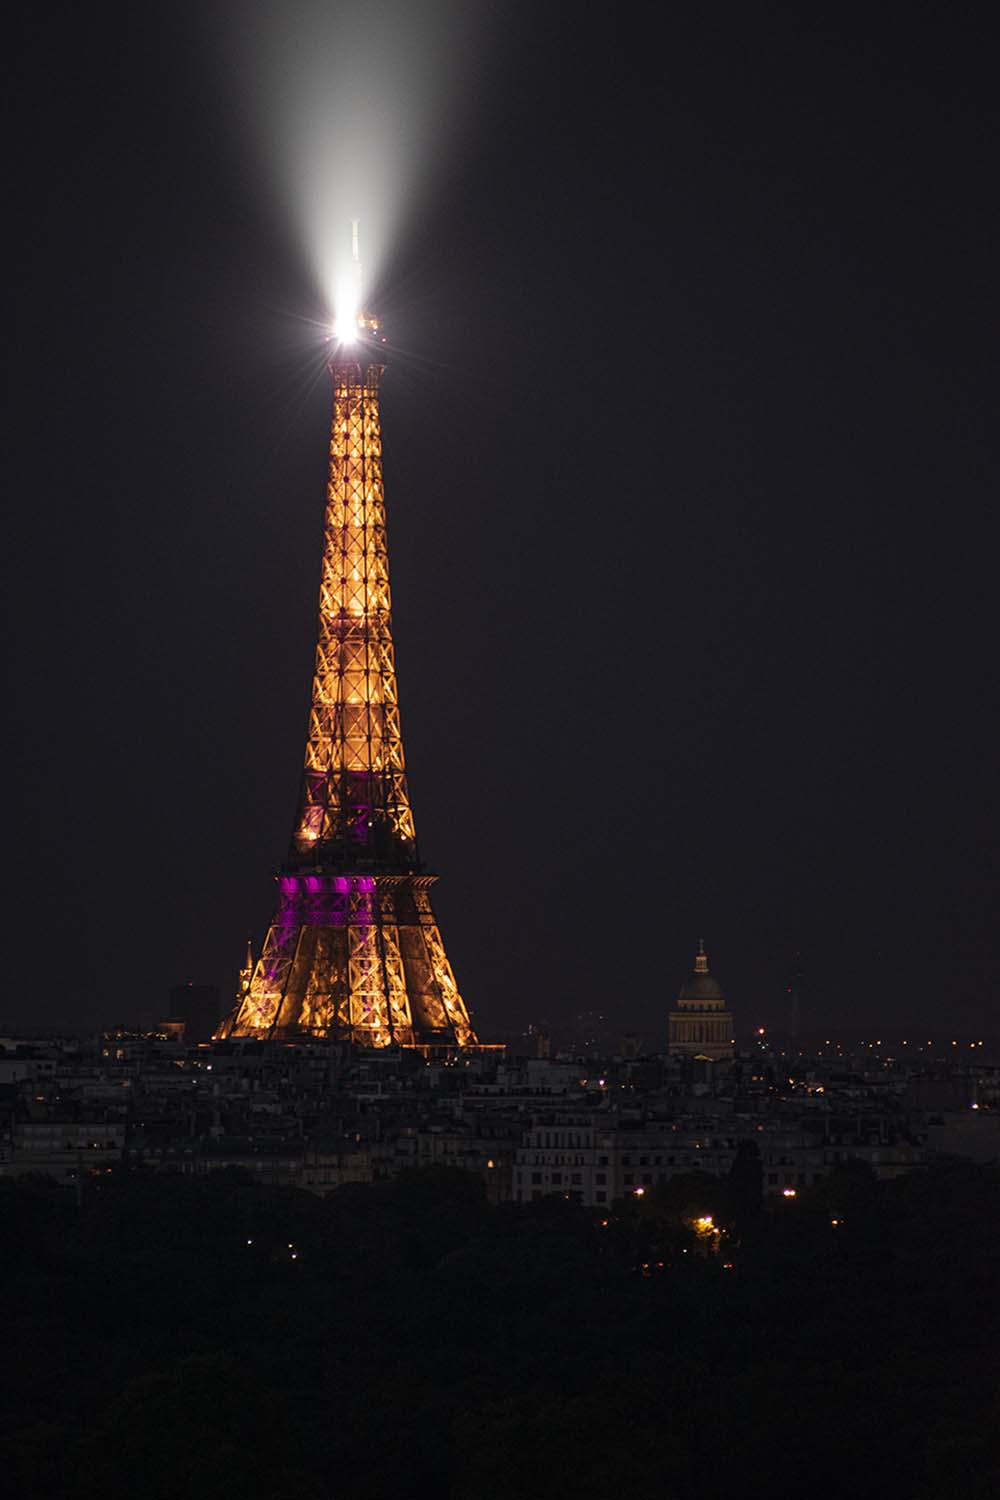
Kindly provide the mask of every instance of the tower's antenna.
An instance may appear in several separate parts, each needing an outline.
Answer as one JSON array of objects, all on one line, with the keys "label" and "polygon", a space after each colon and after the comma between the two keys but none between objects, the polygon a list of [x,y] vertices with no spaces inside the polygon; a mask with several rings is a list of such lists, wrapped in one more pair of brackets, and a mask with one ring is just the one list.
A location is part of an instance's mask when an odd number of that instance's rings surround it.
[{"label": "tower's antenna", "polygon": [[352,257],[357,307],[361,308],[361,289],[362,279],[359,244],[359,219],[351,219],[352,237]]}]

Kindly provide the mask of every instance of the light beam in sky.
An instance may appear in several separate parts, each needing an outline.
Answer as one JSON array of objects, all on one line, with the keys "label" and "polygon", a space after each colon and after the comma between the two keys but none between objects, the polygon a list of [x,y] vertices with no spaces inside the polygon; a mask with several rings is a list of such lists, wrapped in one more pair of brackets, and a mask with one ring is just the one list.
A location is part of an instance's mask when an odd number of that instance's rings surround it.
[{"label": "light beam in sky", "polygon": [[367,294],[418,195],[429,188],[448,156],[490,22],[491,7],[477,0],[367,0],[353,5],[321,0],[262,0],[231,5],[225,36],[225,69],[236,105],[254,131],[283,211],[293,216],[321,296],[340,324],[360,306],[356,272],[350,256],[350,221],[359,220]]}]

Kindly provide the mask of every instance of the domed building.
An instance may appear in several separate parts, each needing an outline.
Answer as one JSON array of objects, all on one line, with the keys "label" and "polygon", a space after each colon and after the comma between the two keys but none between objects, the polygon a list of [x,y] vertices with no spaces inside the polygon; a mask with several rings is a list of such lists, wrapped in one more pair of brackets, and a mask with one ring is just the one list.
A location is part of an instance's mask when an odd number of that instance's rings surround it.
[{"label": "domed building", "polygon": [[682,986],[674,1007],[669,1014],[668,1051],[670,1055],[686,1055],[715,1060],[734,1057],[735,1040],[732,1015],[727,1009],[722,990],[710,972],[703,942],[701,941],[693,970]]}]

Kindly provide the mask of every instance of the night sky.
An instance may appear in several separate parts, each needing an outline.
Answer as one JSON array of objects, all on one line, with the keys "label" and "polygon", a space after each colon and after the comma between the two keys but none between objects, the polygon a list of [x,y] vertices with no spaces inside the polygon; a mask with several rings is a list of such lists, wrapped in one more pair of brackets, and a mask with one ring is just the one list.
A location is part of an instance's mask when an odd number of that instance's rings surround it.
[{"label": "night sky", "polygon": [[[745,1037],[751,1024],[784,1025],[790,973],[802,971],[802,1028],[990,1035],[998,994],[996,579],[997,98],[994,55],[971,7],[682,7],[482,3],[484,31],[457,114],[382,266],[373,297],[397,351],[384,378],[382,412],[396,647],[413,806],[448,951],[481,1035],[503,1037],[542,1017],[561,1028],[582,1010],[605,1011],[613,1034],[659,1030],[701,935]],[[330,399],[314,320],[324,312],[294,223],[281,212],[233,94],[225,39],[247,5],[15,5],[8,27],[11,156],[6,186],[11,398],[3,597],[9,612],[7,896],[1,1025],[78,1027],[164,1015],[169,986],[188,979],[233,987],[248,932],[262,942],[295,811],[310,690]]]}]

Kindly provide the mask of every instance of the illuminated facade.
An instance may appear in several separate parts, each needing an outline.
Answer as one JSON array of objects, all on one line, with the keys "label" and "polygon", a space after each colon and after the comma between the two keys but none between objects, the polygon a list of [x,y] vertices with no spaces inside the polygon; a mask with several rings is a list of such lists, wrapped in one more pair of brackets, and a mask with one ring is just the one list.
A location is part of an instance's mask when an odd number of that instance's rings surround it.
[{"label": "illuminated facade", "polygon": [[732,1014],[728,1011],[721,988],[709,971],[704,945],[700,943],[693,971],[682,986],[674,1007],[669,1014],[668,1052],[672,1055],[697,1056],[713,1060],[734,1057],[735,1043]]},{"label": "illuminated facade", "polygon": [[334,344],[328,367],[333,381],[333,407],[317,647],[301,795],[290,852],[278,875],[278,909],[243,995],[219,1035],[241,1037],[323,1037],[375,1047],[470,1048],[479,1046],[451,969],[429,898],[434,876],[421,871],[406,778],[393,649],[381,453],[379,382],[383,369],[377,322],[361,317],[357,342]]}]

